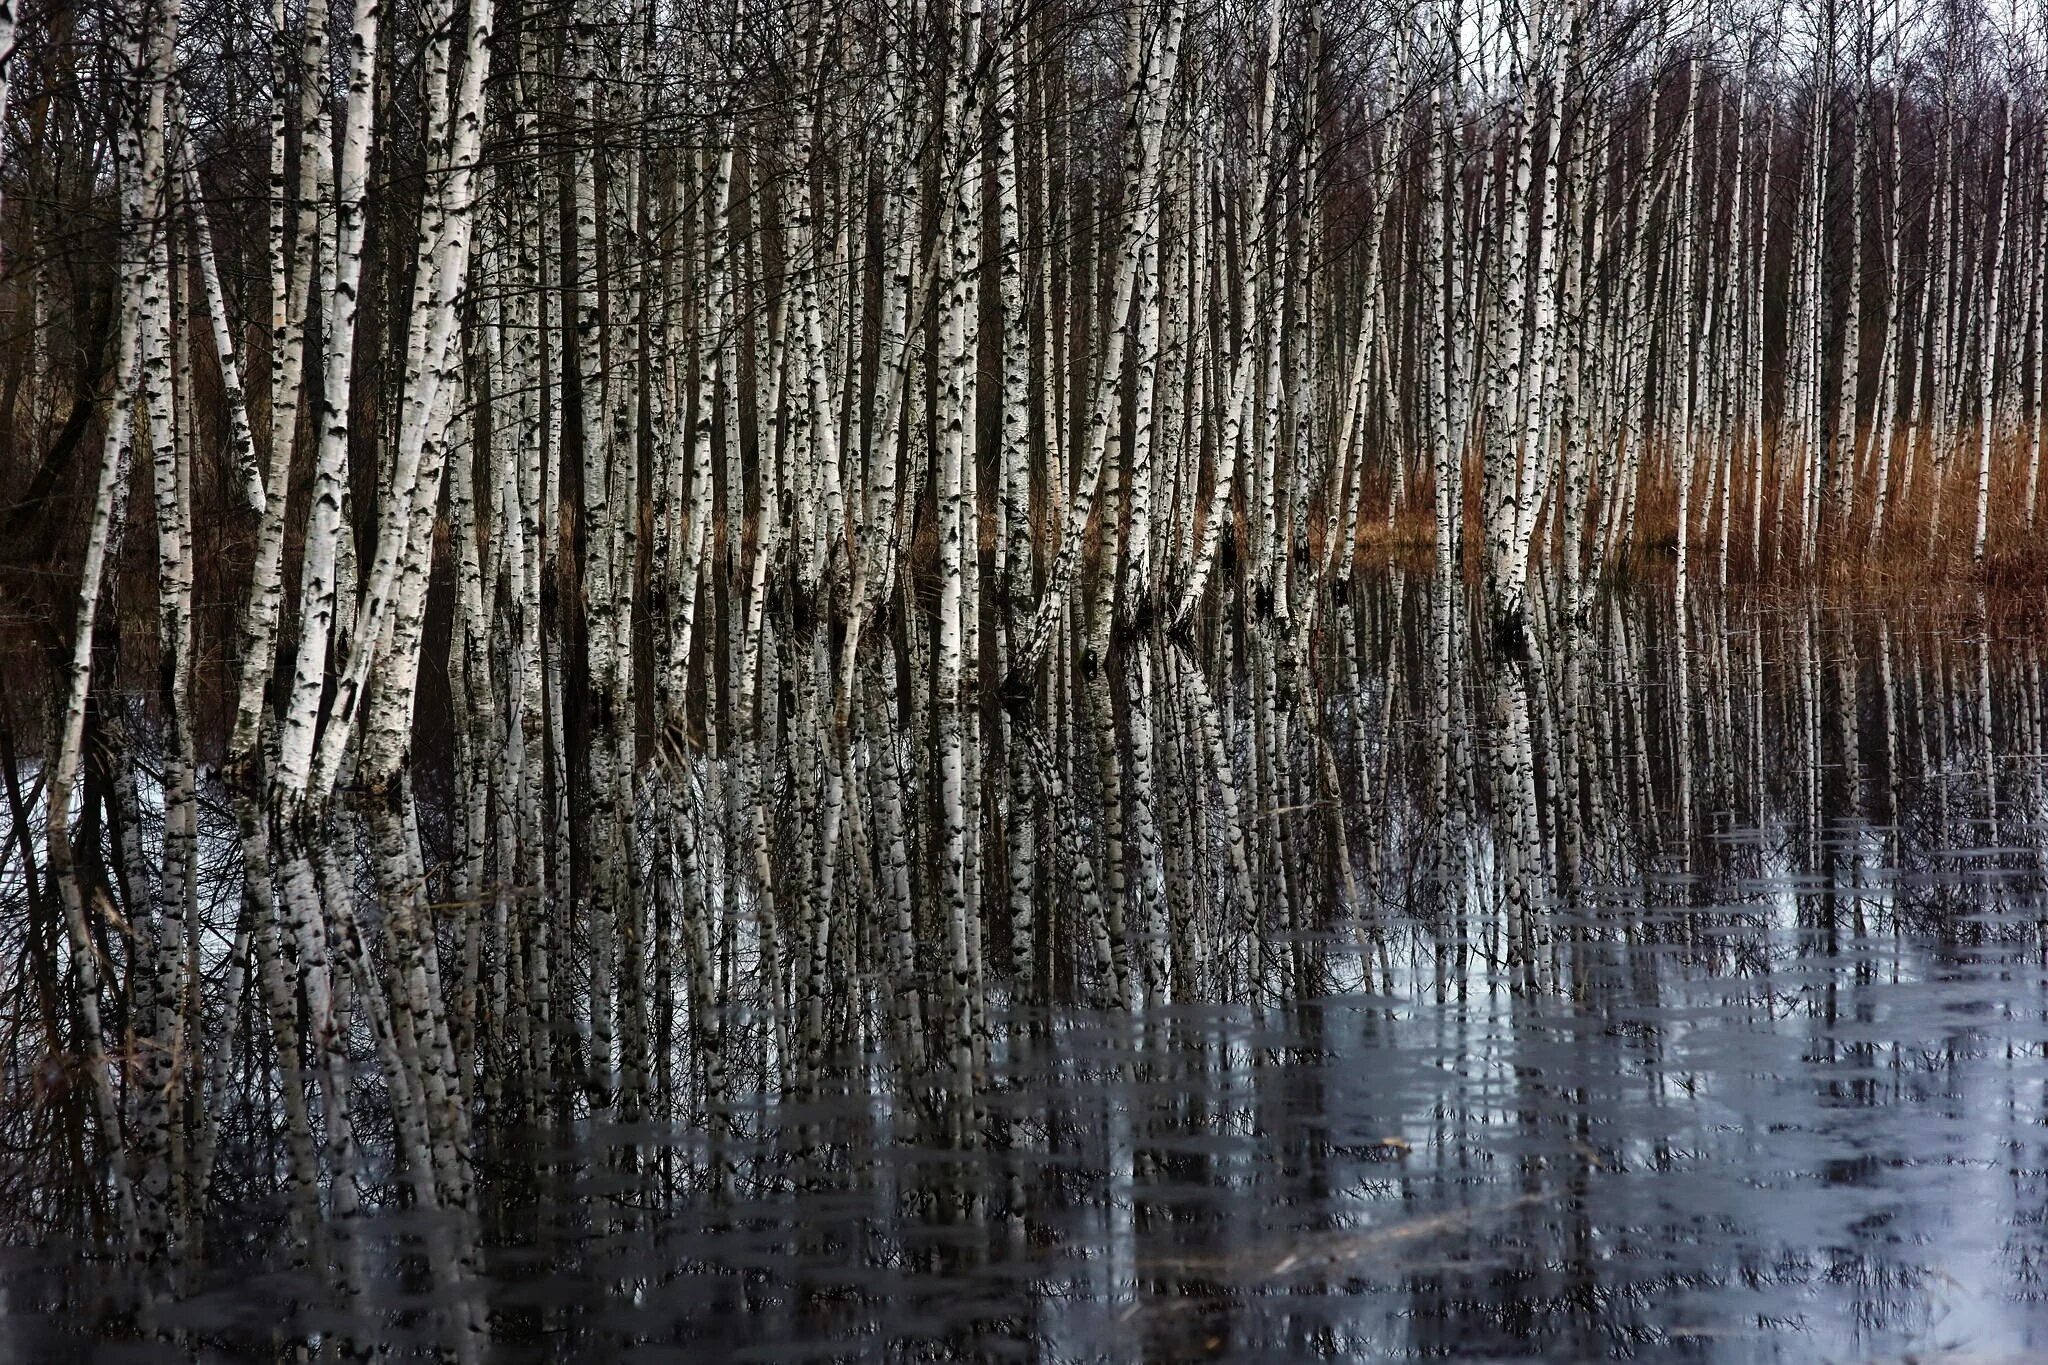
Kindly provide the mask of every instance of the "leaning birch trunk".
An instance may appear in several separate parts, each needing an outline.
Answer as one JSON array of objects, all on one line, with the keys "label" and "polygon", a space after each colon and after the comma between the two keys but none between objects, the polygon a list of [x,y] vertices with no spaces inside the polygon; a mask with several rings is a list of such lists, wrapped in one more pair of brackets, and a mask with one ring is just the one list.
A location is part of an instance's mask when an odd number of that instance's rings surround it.
[{"label": "leaning birch trunk", "polygon": [[72,966],[72,1003],[78,1018],[77,1046],[89,1078],[103,1168],[113,1180],[123,1233],[132,1243],[139,1233],[137,1207],[101,1012],[100,956],[88,925],[86,891],[79,878],[70,832],[73,793],[84,755],[85,721],[92,680],[93,640],[101,594],[108,575],[109,543],[125,497],[125,479],[132,456],[135,406],[139,402],[143,279],[147,261],[141,157],[142,124],[148,116],[140,92],[141,45],[138,34],[125,43],[124,59],[132,73],[128,107],[120,112],[122,133],[117,172],[120,181],[121,243],[114,399],[105,428],[79,585],[63,712],[44,802],[49,874],[59,887]]},{"label": "leaning birch trunk", "polygon": [[1185,0],[1170,0],[1154,46],[1133,44],[1130,98],[1125,108],[1126,140],[1124,190],[1126,201],[1117,267],[1109,307],[1110,330],[1104,346],[1088,426],[1085,454],[1056,553],[1047,570],[1034,617],[1011,665],[1020,676],[1035,668],[1059,620],[1100,490],[1109,438],[1120,407],[1123,357],[1139,270],[1143,261],[1149,223],[1146,206],[1156,197],[1167,107],[1175,79],[1185,14]]},{"label": "leaning birch trunk", "polygon": [[350,58],[341,155],[336,172],[335,231],[331,248],[322,254],[320,296],[327,311],[314,481],[304,551],[298,649],[286,708],[280,726],[275,784],[291,807],[302,804],[310,786],[316,727],[323,694],[327,655],[339,609],[337,570],[350,424],[350,389],[364,250],[378,51],[379,0],[356,0],[348,43]]},{"label": "leaning birch trunk", "polygon": [[352,635],[352,645],[324,724],[313,776],[313,796],[323,803],[334,787],[357,724],[358,699],[366,696],[357,778],[370,819],[378,881],[387,901],[394,952],[393,1010],[401,1035],[400,1060],[428,1109],[436,1190],[441,1201],[460,1207],[468,1198],[461,1094],[431,928],[413,923],[420,859],[410,785],[401,774],[410,736],[435,518],[463,359],[456,332],[466,285],[492,11],[489,0],[470,3],[460,73],[450,82],[448,52],[430,48],[429,73],[455,89],[430,103],[439,116],[429,129],[430,167],[437,182],[427,222],[433,227],[418,253],[399,440],[380,513],[378,547]]},{"label": "leaning birch trunk", "polygon": [[1137,207],[1138,256],[1130,305],[1136,320],[1132,349],[1134,388],[1130,423],[1121,443],[1127,489],[1126,541],[1122,561],[1126,623],[1133,624],[1148,613],[1154,537],[1154,453],[1158,443],[1156,432],[1162,303],[1160,236],[1163,200],[1169,198],[1163,168],[1154,168],[1154,185]]},{"label": "leaning birch trunk", "polygon": [[1530,364],[1519,400],[1522,408],[1522,462],[1517,477],[1516,511],[1507,566],[1517,601],[1526,597],[1526,580],[1541,513],[1546,508],[1558,459],[1551,445],[1557,383],[1560,303],[1568,264],[1561,235],[1559,153],[1568,75],[1576,70],[1577,2],[1567,7],[1563,32],[1553,34],[1544,152],[1544,176],[1536,214],[1537,244],[1530,270],[1534,293],[1534,313],[1530,333]]},{"label": "leaning birch trunk", "polygon": [[243,492],[251,508],[261,517],[266,508],[264,475],[254,436],[231,323],[221,284],[189,131],[177,141],[179,166],[182,173],[181,191],[188,216],[206,300],[217,365],[219,369],[232,454],[243,483]]},{"label": "leaning birch trunk", "polygon": [[[1339,572],[1348,577],[1356,557],[1364,476],[1364,417],[1374,346],[1383,341],[1381,330],[1385,325],[1381,257],[1389,216],[1385,208],[1395,175],[1397,144],[1391,132],[1379,148],[1379,164],[1373,180],[1373,210],[1362,247],[1365,275],[1360,291],[1362,309],[1338,408],[1340,416],[1332,454],[1333,464],[1327,508],[1342,508],[1336,535],[1327,534],[1317,583],[1326,584]],[[1393,86],[1407,96],[1408,27],[1403,25],[1397,37]],[[1394,456],[1388,490],[1389,516],[1398,497],[1401,479],[1400,456]]]},{"label": "leaning birch trunk", "polygon": [[1247,412],[1252,400],[1252,367],[1264,311],[1261,302],[1264,272],[1253,256],[1265,250],[1267,206],[1277,125],[1274,113],[1276,72],[1280,55],[1282,9],[1277,0],[1267,0],[1265,64],[1254,137],[1255,152],[1243,205],[1245,302],[1232,358],[1209,500],[1202,518],[1194,562],[1187,574],[1171,621],[1176,628],[1184,628],[1202,598],[1222,537],[1222,520],[1235,480],[1237,453],[1245,438]]},{"label": "leaning birch trunk", "polygon": [[1494,253],[1484,348],[1486,379],[1482,434],[1482,503],[1485,585],[1489,612],[1497,632],[1520,633],[1521,605],[1512,567],[1514,529],[1520,515],[1519,490],[1520,430],[1512,409],[1522,389],[1525,301],[1532,212],[1530,191],[1537,80],[1531,48],[1537,39],[1526,19],[1517,28],[1513,78],[1519,89],[1504,191],[1509,215],[1504,241]]}]

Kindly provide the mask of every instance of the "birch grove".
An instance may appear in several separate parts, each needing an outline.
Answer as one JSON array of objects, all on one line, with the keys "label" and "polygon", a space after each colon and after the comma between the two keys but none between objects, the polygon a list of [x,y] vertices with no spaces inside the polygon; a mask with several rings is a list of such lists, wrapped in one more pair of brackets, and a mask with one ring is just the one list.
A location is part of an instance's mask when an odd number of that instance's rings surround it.
[{"label": "birch grove", "polygon": [[[458,1289],[482,1154],[522,1125],[657,1118],[719,1131],[731,1069],[750,1060],[800,1089],[849,1048],[882,1047],[958,1102],[963,1143],[991,1067],[991,1003],[1077,997],[1117,1009],[1169,1006],[1206,972],[1256,976],[1264,934],[1310,931],[1322,906],[1363,903],[1377,870],[1341,817],[1267,815],[1375,800],[1360,745],[1290,703],[1307,678],[1360,669],[1355,585],[1415,552],[1434,691],[1401,701],[1431,737],[1424,805],[1445,814],[1431,885],[1469,879],[1460,810],[1490,804],[1518,890],[1501,923],[1504,969],[1532,990],[1556,979],[1547,890],[1622,850],[1585,846],[1559,809],[1642,802],[1626,773],[1595,770],[1592,653],[1615,580],[1670,575],[1677,632],[1731,583],[1937,565],[1987,575],[2041,564],[2035,541],[2048,376],[2048,50],[2038,12],[1814,0],[1740,28],[1720,9],[1646,0],[1344,7],[1317,0],[727,4],[719,0],[94,0],[0,4],[0,303],[16,323],[0,355],[0,556],[45,702],[11,701],[1,733],[35,779],[13,820],[55,992],[26,1004],[79,1108],[81,1160],[105,1174],[93,1212],[166,1278],[202,1248],[223,1112],[257,1094],[268,1106],[299,1254],[352,1285],[351,1223],[379,1199],[443,1214],[434,1273]],[[1454,689],[1480,635],[1535,653]],[[1574,791],[1538,790],[1531,746],[1573,765]],[[1729,666],[1681,649],[1674,687]],[[1332,886],[1305,870],[1307,847],[1335,849]]]}]

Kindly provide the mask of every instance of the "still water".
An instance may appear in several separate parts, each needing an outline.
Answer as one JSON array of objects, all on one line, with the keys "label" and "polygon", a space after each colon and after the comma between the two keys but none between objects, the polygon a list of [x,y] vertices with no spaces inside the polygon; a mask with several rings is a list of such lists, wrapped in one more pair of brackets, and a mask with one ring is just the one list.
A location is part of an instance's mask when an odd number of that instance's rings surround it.
[{"label": "still water", "polygon": [[[223,1183],[223,1215],[184,1290],[140,1305],[117,1255],[50,1241],[0,1253],[0,1361],[281,1359],[324,1350],[495,1361],[1408,1359],[2019,1360],[2048,1356],[2048,971],[2041,630],[1976,602],[1836,610],[1807,602],[1709,603],[1676,632],[1667,599],[1602,603],[1577,632],[1543,625],[1525,657],[1495,659],[1473,631],[1437,632],[1425,590],[1396,582],[1347,603],[1312,660],[1289,679],[1255,638],[1231,640],[1208,685],[1241,774],[1239,828],[1220,828],[1216,790],[1169,765],[1157,775],[1164,948],[1148,944],[1140,887],[1129,1006],[1080,990],[981,983],[986,1055],[967,1094],[900,1062],[881,985],[851,981],[829,1063],[792,1078],[766,1010],[735,1010],[726,1092],[697,1098],[689,1120],[596,1125],[581,1117],[494,1132],[478,1151],[475,1219],[429,1227],[387,1198],[360,1219],[355,1293],[291,1246],[275,1181],[256,1166]],[[1154,640],[1157,687],[1123,696],[1199,752],[1186,656]],[[1096,829],[1094,763],[1063,751],[1083,729],[1040,717],[1082,829]],[[1240,840],[1255,904],[1241,913],[1191,869],[1220,865]],[[1070,900],[1075,870],[1046,860]]]}]

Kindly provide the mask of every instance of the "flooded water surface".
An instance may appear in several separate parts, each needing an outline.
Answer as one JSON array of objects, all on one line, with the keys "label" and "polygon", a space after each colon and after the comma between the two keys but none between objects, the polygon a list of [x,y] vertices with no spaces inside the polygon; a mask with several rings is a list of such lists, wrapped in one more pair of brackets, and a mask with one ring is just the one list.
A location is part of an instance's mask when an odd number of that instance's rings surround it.
[{"label": "flooded water surface", "polygon": [[[900,794],[913,921],[855,914],[812,929],[830,948],[830,984],[814,990],[794,935],[768,968],[754,900],[715,896],[706,957],[719,1004],[699,1020],[680,969],[651,994],[655,1061],[644,1108],[481,1095],[514,1117],[474,1141],[472,1213],[419,1214],[407,1197],[391,1130],[365,1118],[363,1204],[345,1238],[295,1239],[279,1122],[260,1102],[225,1115],[204,1259],[145,1294],[120,1250],[22,1239],[0,1267],[0,1359],[267,1359],[332,1349],[509,1361],[1422,1359],[2023,1360],[2048,1355],[2048,961],[2044,956],[2041,638],[2030,624],[1798,604],[1696,605],[1681,636],[1665,604],[1603,603],[1574,628],[1541,612],[1526,651],[1494,651],[1416,586],[1359,593],[1299,655],[1255,632],[1206,652],[1140,638],[1051,696],[981,707],[976,968],[962,999],[935,972],[903,972],[896,929],[939,940],[932,736],[871,713],[848,742],[853,878],[889,874],[890,786]],[[732,756],[706,745],[664,769],[706,808],[733,801]],[[736,822],[711,820],[698,843],[709,886],[738,884]],[[964,1083],[945,1063],[957,1011],[974,1061]],[[801,792],[801,720],[774,761]],[[1089,718],[1106,705],[1122,740],[1105,760]],[[1036,850],[1022,889],[1009,875],[1025,828]],[[802,833],[771,851],[798,866]]]}]

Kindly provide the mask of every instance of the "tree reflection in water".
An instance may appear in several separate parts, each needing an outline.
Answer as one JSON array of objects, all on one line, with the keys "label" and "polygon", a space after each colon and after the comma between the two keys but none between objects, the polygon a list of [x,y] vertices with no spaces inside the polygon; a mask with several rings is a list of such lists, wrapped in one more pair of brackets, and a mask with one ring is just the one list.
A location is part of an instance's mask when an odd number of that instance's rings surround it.
[{"label": "tree reflection in water", "polygon": [[[1501,654],[1428,584],[1396,577],[1355,591],[1304,655],[1253,629],[1202,647],[1146,634],[1036,699],[983,695],[964,721],[980,753],[964,831],[945,829],[929,693],[897,676],[930,642],[899,635],[872,646],[870,697],[836,743],[829,719],[786,705],[771,731],[670,748],[641,783],[642,865],[621,878],[648,896],[646,1086],[636,1114],[575,1081],[589,1070],[587,1015],[494,1015],[493,947],[464,1086],[473,1117],[469,1203],[418,1213],[366,1011],[347,1014],[361,1209],[303,1221],[269,1030],[243,1028],[207,1088],[218,1156],[184,1255],[152,1273],[121,1246],[75,1068],[13,1027],[6,1132],[0,1358],[82,1360],[109,1338],[148,1358],[278,1358],[383,1350],[485,1360],[748,1358],[1147,1360],[1629,1353],[1746,1360],[2048,1350],[2042,1295],[2044,951],[2041,641],[2031,628],[1937,614],[1690,599],[1682,647],[1665,599],[1610,596],[1574,623],[1538,597],[1526,648]],[[211,807],[201,834],[209,1010],[225,1009],[238,896],[230,814]],[[8,990],[28,1019],[50,953],[17,861],[4,888]],[[968,938],[947,931],[947,842],[967,850]],[[824,656],[778,639],[791,703],[830,696],[803,680]],[[554,959],[558,1001],[588,987],[576,950]],[[35,772],[13,768],[14,819],[35,822]],[[443,962],[462,960],[465,909],[441,925]],[[834,832],[815,801],[837,785]]]}]

